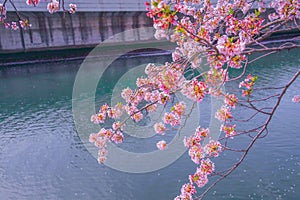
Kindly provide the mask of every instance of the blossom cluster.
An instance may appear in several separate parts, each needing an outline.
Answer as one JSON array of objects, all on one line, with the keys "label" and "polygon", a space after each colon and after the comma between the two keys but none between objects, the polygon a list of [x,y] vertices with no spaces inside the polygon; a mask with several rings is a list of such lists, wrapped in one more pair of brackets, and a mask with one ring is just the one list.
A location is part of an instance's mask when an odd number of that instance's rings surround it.
[{"label": "blossom cluster", "polygon": [[[56,0],[51,0],[51,2],[47,4],[47,10],[50,11],[48,12],[52,14],[59,11],[60,9],[60,5],[58,1]],[[69,4],[69,8],[68,12],[71,14],[74,14],[76,12],[77,8],[76,4],[71,3]]]},{"label": "blossom cluster", "polygon": [[[107,129],[103,128],[97,133],[91,133],[89,139],[89,141],[95,145],[99,149],[98,154],[98,161],[99,163],[103,163],[106,159],[107,152],[106,147],[108,142],[111,141],[117,144],[123,143],[124,137],[122,132],[123,128],[123,124],[119,121],[115,121],[112,126],[112,129]],[[110,107],[106,104],[102,105],[100,108],[98,113],[91,116],[91,121],[96,124],[102,124],[104,123],[106,118],[108,117],[114,119],[118,119],[120,118],[122,114],[122,110],[123,106],[119,103],[113,107]]]},{"label": "blossom cluster", "polygon": [[[170,112],[166,112],[163,118],[163,122],[165,123],[160,122],[155,124],[154,127],[156,133],[164,135],[163,134],[165,133],[166,129],[166,125],[169,125],[173,127],[179,125],[182,117],[184,115],[186,108],[186,106],[184,102],[178,102],[172,107]],[[162,140],[157,143],[157,148],[161,150],[165,150],[167,147],[166,141]]]},{"label": "blossom cluster", "polygon": [[184,138],[184,145],[189,148],[189,153],[191,160],[195,162],[199,166],[194,174],[189,176],[189,183],[183,185],[181,190],[181,194],[175,198],[175,200],[186,199],[192,199],[192,195],[196,193],[195,184],[199,187],[205,186],[208,182],[208,175],[212,174],[215,170],[215,166],[213,162],[207,157],[214,157],[218,156],[222,149],[221,145],[219,141],[210,140],[203,148],[201,144],[202,139],[209,137],[209,129],[205,129],[199,126],[196,130],[192,136]]},{"label": "blossom cluster", "polygon": [[[17,30],[20,28],[24,29],[25,31],[28,27],[29,29],[32,25],[30,24],[28,19],[21,19],[20,17],[19,21],[12,21],[10,22],[6,20],[6,15],[7,13],[5,5],[0,3],[0,24],[3,24],[6,29],[11,28],[11,30]],[[47,4],[47,8],[48,12],[52,14],[59,11],[60,9],[60,5],[58,1],[56,0],[50,0],[52,1]],[[77,7],[76,4],[74,4],[70,3],[68,12],[71,14],[73,14],[77,11]],[[26,4],[30,6],[37,6],[40,2],[40,0],[26,0]],[[64,10],[66,9],[64,8],[63,8]]]},{"label": "blossom cluster", "polygon": [[21,28],[26,29],[27,27],[31,27],[31,25],[27,19],[23,20],[19,20],[19,22],[14,21],[10,22],[8,22],[4,19],[6,19],[6,11],[7,13],[5,6],[2,4],[0,4],[0,24],[3,24],[6,29],[11,28],[13,30],[18,30],[19,28],[18,22],[19,23]]},{"label": "blossom cluster", "polygon": [[202,81],[198,81],[197,79],[193,79],[193,80],[186,83],[183,88],[181,92],[183,92],[181,93],[194,101],[201,102],[205,96],[205,95],[207,92],[207,85],[206,83]]},{"label": "blossom cluster", "polygon": [[208,157],[217,157],[222,150],[221,142],[210,139],[208,143],[203,147],[200,142],[205,138],[209,138],[209,129],[206,129],[199,126],[196,130],[192,136],[184,138],[184,145],[189,148],[189,153],[191,160],[200,166],[196,170],[196,171],[193,175],[189,175],[189,183],[183,185],[181,190],[181,194],[175,198],[175,200],[188,199],[193,199],[192,197],[196,192],[194,184],[201,188],[205,186],[208,182],[208,176],[215,171],[215,166],[213,162]]},{"label": "blossom cluster", "polygon": [[188,200],[193,199],[192,196],[193,195],[197,192],[194,185],[195,184],[199,187],[201,188],[205,186],[208,182],[208,175],[212,174],[214,172],[215,168],[214,163],[208,158],[206,159],[202,159],[201,162],[200,166],[199,166],[194,174],[189,176],[189,178],[190,182],[183,185],[181,189],[181,194],[173,199],[176,200],[181,200],[186,199]]},{"label": "blossom cluster", "polygon": [[239,88],[244,87],[245,89],[246,90],[242,90],[242,96],[247,96],[249,97],[252,93],[253,91],[253,87],[255,83],[257,80],[257,76],[253,76],[250,74],[249,74],[246,79],[239,84]]},{"label": "blossom cluster", "polygon": [[[203,159],[203,158],[208,157],[217,157],[222,150],[222,149],[221,145],[219,141],[215,141],[210,139],[209,143],[204,146],[204,148],[201,144],[201,141],[205,138],[209,138],[209,130],[207,127],[206,129],[199,126],[195,131],[193,135],[189,137],[185,137],[184,140],[184,145],[189,148],[189,154],[191,158],[191,160],[197,164],[201,164],[202,168],[201,167],[199,168],[204,169],[203,166],[205,163]],[[206,174],[206,175],[211,173],[203,173]]]},{"label": "blossom cluster", "polygon": [[106,159],[107,151],[106,146],[107,148],[107,143],[108,141],[112,141],[116,143],[117,144],[122,143],[124,139],[124,137],[121,131],[120,130],[116,131],[111,129],[106,129],[102,128],[98,133],[94,133],[90,134],[89,141],[92,143],[99,149],[98,154],[98,161],[99,163],[103,163]]},{"label": "blossom cluster", "polygon": [[[166,66],[156,66],[153,64],[149,64],[145,69],[145,73],[148,77],[141,77],[136,80],[136,89],[134,90],[128,87],[122,90],[121,95],[125,102],[125,104],[119,103],[113,106],[105,104],[100,107],[99,112],[91,116],[91,121],[97,124],[103,124],[107,118],[115,120],[112,127],[113,134],[118,136],[118,138],[122,138],[118,132],[121,131],[126,124],[126,120],[122,122],[116,120],[120,119],[125,114],[136,123],[143,119],[144,115],[150,112],[154,112],[157,108],[158,105],[166,105],[171,99],[171,95],[179,88],[178,84],[185,80],[183,76],[182,71],[178,69],[178,65],[171,65],[166,62]],[[166,125],[174,127],[180,125],[181,119],[185,112],[186,106],[184,102],[177,102],[171,107],[170,112],[166,112],[162,118],[163,122],[156,123],[153,128],[157,133],[162,135],[165,134],[166,129]],[[158,149],[163,150],[167,148],[167,144],[163,139],[156,144]],[[113,135],[109,140],[104,140],[106,143],[110,141],[117,142]],[[145,105],[143,108],[140,107],[141,103]],[[102,151],[101,145],[98,151]],[[166,70],[168,66],[171,69]]]},{"label": "blossom cluster", "polygon": [[209,133],[209,129],[205,129],[201,127],[198,127],[192,136],[184,138],[184,145],[189,148],[189,155],[194,163],[199,164],[202,158],[204,158],[206,154],[205,153],[204,149],[200,143],[202,139],[208,137]]},{"label": "blossom cluster", "polygon": [[278,1],[273,1],[271,4],[271,6],[275,8],[276,12],[276,14],[272,17],[275,18],[285,19],[289,19],[293,20],[295,18],[300,18],[300,4],[299,0],[276,0]]}]

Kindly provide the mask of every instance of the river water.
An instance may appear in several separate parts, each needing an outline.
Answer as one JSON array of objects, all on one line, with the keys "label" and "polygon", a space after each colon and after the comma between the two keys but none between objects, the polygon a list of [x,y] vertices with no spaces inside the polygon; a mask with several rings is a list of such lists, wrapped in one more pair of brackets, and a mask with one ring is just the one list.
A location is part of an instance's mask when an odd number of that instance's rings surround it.
[{"label": "river water", "polygon": [[[71,199],[136,200],[162,200],[171,199],[179,194],[181,185],[188,181],[188,174],[194,173],[196,165],[192,163],[186,153],[167,167],[149,173],[130,173],[119,171],[98,163],[88,150],[75,125],[72,110],[72,94],[76,75],[83,60],[68,61],[5,67],[0,68],[0,200],[15,199],[21,200],[34,199],[60,199],[67,200]],[[293,96],[300,93],[300,79],[287,92],[270,126],[268,136],[256,143],[244,162],[237,170],[226,179],[217,185],[208,195],[205,199],[262,199],[266,200],[281,199],[295,200],[300,198],[300,152],[299,148],[300,138],[299,134],[300,126],[300,104],[294,104],[291,100]],[[259,78],[257,85],[261,87],[268,86],[279,86],[287,82],[300,67],[300,51],[296,50],[273,55],[258,62],[249,69],[249,73],[256,74]],[[98,84],[96,99],[97,106],[110,99],[116,82],[134,66],[152,62],[162,63],[171,59],[169,55],[149,56],[123,58],[108,68],[112,69],[105,74],[105,84]],[[149,138],[140,138],[132,139],[128,137],[120,147],[131,150],[138,149],[142,152],[155,151],[155,143]],[[216,168],[220,169],[235,161],[238,157],[234,154],[225,153],[216,159]],[[204,101],[204,107],[199,107],[204,112],[200,122],[205,126],[209,121],[209,113],[205,114],[208,101]],[[250,140],[246,137],[233,139],[233,145],[238,146]],[[256,95],[268,95],[269,91],[259,91]],[[246,125],[240,129],[255,125],[258,121],[254,120],[254,124]],[[162,139],[170,140],[173,136],[171,134]],[[125,76],[125,82],[131,78]]]}]

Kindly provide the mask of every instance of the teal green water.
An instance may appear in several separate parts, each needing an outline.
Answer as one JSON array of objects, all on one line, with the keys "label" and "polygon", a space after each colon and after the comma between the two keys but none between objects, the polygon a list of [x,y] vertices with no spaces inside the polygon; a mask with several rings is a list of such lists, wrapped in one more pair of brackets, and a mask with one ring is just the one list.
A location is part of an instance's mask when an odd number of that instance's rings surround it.
[{"label": "teal green water", "polygon": [[[196,167],[185,154],[175,162],[164,169],[144,174],[132,174],[117,171],[103,165],[99,165],[94,157],[88,152],[77,134],[72,115],[72,93],[75,77],[82,61],[68,61],[62,62],[7,67],[0,70],[0,199],[64,199],[85,199],[152,200],[160,200],[171,199],[179,194],[181,185],[188,181],[188,175],[194,172]],[[265,199],[263,200],[284,199],[293,200],[300,199],[300,153],[299,146],[300,138],[299,134],[300,126],[300,104],[295,104],[291,102],[293,96],[300,93],[300,80],[297,80],[287,93],[269,128],[269,135],[257,142],[245,161],[234,173],[215,187],[205,199]],[[300,67],[300,50],[273,55],[253,65],[249,72],[260,77],[257,85],[261,87],[269,85],[278,86],[287,82]],[[149,62],[163,62],[169,60],[169,56],[149,56],[137,58],[128,58],[120,60],[116,65],[111,66],[111,73],[106,74],[107,84],[98,86],[96,98],[97,104],[109,100],[114,84],[130,67]],[[123,148],[137,148],[154,149],[151,139],[144,139],[142,144],[137,141],[141,139],[126,138]],[[226,153],[215,159],[217,170],[227,166],[237,159],[237,155]],[[208,104],[206,100],[201,108],[203,115],[201,122],[205,125],[209,122]],[[233,145],[238,146],[247,142],[248,138],[244,137],[239,139],[234,139]],[[268,95],[268,91],[261,91],[255,95]],[[173,135],[166,135],[167,140]],[[237,114],[242,116],[237,109]]]}]

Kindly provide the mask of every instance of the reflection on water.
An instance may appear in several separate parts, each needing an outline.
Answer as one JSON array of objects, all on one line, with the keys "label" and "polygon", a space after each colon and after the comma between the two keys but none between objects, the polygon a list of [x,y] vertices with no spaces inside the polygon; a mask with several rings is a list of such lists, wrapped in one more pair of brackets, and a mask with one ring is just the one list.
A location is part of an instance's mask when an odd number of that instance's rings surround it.
[{"label": "reflection on water", "polygon": [[[75,77],[81,61],[64,62],[13,67],[0,70],[0,199],[131,199],[144,199],[148,200],[157,199],[172,199],[179,193],[181,185],[187,181],[187,175],[194,172],[196,167],[189,159],[186,154],[173,164],[161,170],[145,174],[131,174],[119,172],[99,164],[88,152],[77,135],[72,116],[71,106],[72,90]],[[217,185],[206,199],[300,199],[299,187],[300,183],[299,159],[300,153],[298,146],[300,139],[299,134],[300,105],[291,103],[292,96],[300,93],[300,79],[294,86],[289,90],[272,122],[267,138],[259,140],[239,169],[224,181]],[[271,85],[279,85],[285,83],[300,66],[299,50],[275,55],[253,65],[249,72],[259,76],[258,86]],[[165,62],[171,58],[168,56],[147,57],[122,59],[107,75],[109,82],[97,90],[97,101],[106,101],[112,92],[113,85],[119,77],[115,75],[127,71],[131,66],[151,62]],[[227,153],[216,159],[217,166],[225,166],[234,161],[237,157]],[[153,145],[151,139],[143,139],[143,145]],[[245,143],[246,139],[235,140],[235,144]],[[128,138],[128,145],[135,145],[132,139]],[[201,123],[207,123],[207,119],[201,117]],[[266,95],[267,91],[263,91],[260,95]]]}]

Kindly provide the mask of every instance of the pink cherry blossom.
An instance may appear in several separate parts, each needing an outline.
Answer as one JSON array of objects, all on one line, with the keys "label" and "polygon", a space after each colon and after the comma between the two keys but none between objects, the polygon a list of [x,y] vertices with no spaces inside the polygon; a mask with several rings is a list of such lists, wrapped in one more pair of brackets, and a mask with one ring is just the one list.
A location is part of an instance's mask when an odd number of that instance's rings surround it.
[{"label": "pink cherry blossom", "polygon": [[213,171],[214,173],[215,167],[215,166],[213,162],[208,158],[207,159],[203,160],[205,159],[202,159],[200,164],[200,168],[197,169],[201,172],[199,173],[202,173],[208,175],[212,173]]},{"label": "pink cherry blossom", "polygon": [[156,111],[157,107],[157,104],[154,104],[147,106],[147,108],[146,108],[149,113]]},{"label": "pink cherry blossom", "polygon": [[41,0],[26,0],[26,4],[28,5],[32,5],[36,6],[40,1]]},{"label": "pink cherry blossom", "polygon": [[10,27],[10,23],[5,22],[4,25],[4,26],[6,29]]},{"label": "pink cherry blossom", "polygon": [[245,87],[246,89],[247,90],[242,90],[242,96],[250,96],[252,94],[253,88],[254,85],[257,80],[257,77],[256,76],[252,76],[250,73],[245,80],[241,82],[240,81],[239,87],[242,88],[240,87]]},{"label": "pink cherry blossom", "polygon": [[184,140],[184,144],[185,146],[190,148],[194,146],[198,146],[199,147],[201,146],[200,141],[203,139],[201,138],[205,138],[207,137],[209,133],[209,129],[205,129],[199,126],[196,130],[194,134],[193,135],[189,137],[185,137]]},{"label": "pink cherry blossom", "polygon": [[209,130],[207,127],[206,129],[202,127],[199,126],[199,128],[198,126],[194,134],[196,137],[201,137],[206,138],[209,134]]},{"label": "pink cherry blossom", "polygon": [[187,194],[181,194],[181,195],[174,198],[174,200],[193,200],[192,195],[185,193]]},{"label": "pink cherry blossom", "polygon": [[241,54],[242,52],[245,48],[245,43],[240,40],[241,39],[234,40],[234,39],[227,36],[228,35],[223,35],[218,41],[216,48],[218,48],[219,52],[223,54],[227,57],[232,57]]},{"label": "pink cherry blossom", "polygon": [[196,193],[196,189],[195,189],[194,185],[190,184],[192,183],[186,183],[188,184],[184,184],[181,189],[181,193],[184,194],[191,194],[191,195]]},{"label": "pink cherry blossom", "polygon": [[195,136],[191,136],[189,137],[185,137],[183,143],[184,141],[184,146],[189,147],[187,148],[191,148],[191,147],[200,145],[200,141],[203,139],[200,137]]},{"label": "pink cherry blossom", "polygon": [[184,113],[186,108],[186,104],[183,102],[179,102],[177,103],[173,106],[171,110],[175,113],[176,116],[181,117]]},{"label": "pink cherry blossom", "polygon": [[222,150],[220,142],[218,141],[211,140],[204,148],[206,153],[210,156],[217,157]]},{"label": "pink cherry blossom", "polygon": [[202,145],[194,145],[192,146],[191,146],[188,153],[191,158],[191,159],[194,163],[199,164],[202,158],[204,158],[206,154],[204,150],[201,146]]},{"label": "pink cherry blossom", "polygon": [[19,29],[19,25],[18,27],[17,22],[11,22],[11,29],[14,30],[18,30]]},{"label": "pink cherry blossom", "polygon": [[285,20],[288,19],[299,18],[300,16],[300,5],[299,0],[287,0],[289,1],[283,0],[275,0],[277,1],[272,1],[271,6],[275,9],[278,14],[280,18]]},{"label": "pink cherry blossom", "polygon": [[232,113],[230,112],[230,108],[226,106],[222,106],[216,113],[215,116],[218,120],[223,122],[227,121],[227,120],[232,118]]},{"label": "pink cherry blossom", "polygon": [[269,20],[272,21],[273,21],[279,18],[280,16],[279,15],[275,13],[272,13],[268,15]]},{"label": "pink cherry blossom", "polygon": [[97,133],[97,137],[109,139],[112,137],[113,133],[112,129],[107,129],[103,128]]},{"label": "pink cherry blossom", "polygon": [[123,142],[124,141],[124,137],[122,133],[120,131],[114,134],[113,135],[111,139],[111,140],[117,144],[119,144]]},{"label": "pink cherry blossom", "polygon": [[128,86],[127,88],[123,89],[121,95],[124,100],[128,103],[132,100],[133,96],[133,93],[132,88],[131,90]]},{"label": "pink cherry blossom", "polygon": [[4,21],[6,18],[6,14],[7,10],[6,12],[6,7],[2,4],[0,2],[0,22],[4,22]]},{"label": "pink cherry blossom", "polygon": [[155,123],[154,128],[156,133],[164,135],[162,134],[164,134],[166,129],[165,125],[161,122],[157,123]]},{"label": "pink cherry blossom", "polygon": [[205,82],[197,81],[199,80],[195,79],[193,81],[186,83],[184,87],[181,92],[182,92],[182,94],[186,96],[195,101],[201,102],[203,99],[206,93],[207,86]]},{"label": "pink cherry blossom", "polygon": [[97,134],[93,133],[91,134],[90,134],[89,138],[89,142],[92,143],[96,142],[97,138]]},{"label": "pink cherry blossom", "polygon": [[124,123],[120,122],[121,121],[118,121],[114,122],[112,126],[113,130],[116,130],[114,131],[118,130],[122,130],[124,126]]},{"label": "pink cherry blossom", "polygon": [[107,149],[103,148],[101,149],[99,149],[98,154],[98,159],[97,159],[100,164],[104,163],[107,158],[106,156],[108,152]]},{"label": "pink cherry blossom", "polygon": [[190,200],[194,199],[192,197],[192,195],[196,193],[196,190],[194,185],[190,183],[186,183],[188,184],[184,184],[181,189],[181,195],[176,197],[174,200]]},{"label": "pink cherry blossom", "polygon": [[124,108],[122,104],[120,103],[116,104],[113,108],[108,109],[107,112],[108,117],[114,119],[118,119],[122,116]]},{"label": "pink cherry blossom", "polygon": [[194,175],[190,175],[189,178],[191,184],[195,183],[199,188],[201,188],[205,186],[208,182],[208,179],[206,174],[200,173],[197,169],[197,171]]},{"label": "pink cherry blossom", "polygon": [[299,103],[300,101],[300,95],[295,95],[292,100],[294,103]]},{"label": "pink cherry blossom", "polygon": [[98,156],[106,156],[108,152],[107,149],[103,148],[98,151]]},{"label": "pink cherry blossom", "polygon": [[23,30],[27,29],[27,28],[32,26],[26,18],[25,20],[21,20],[19,21],[21,28],[25,29]]},{"label": "pink cherry blossom", "polygon": [[171,112],[169,113],[165,113],[163,120],[165,124],[169,124],[174,127],[175,126],[180,124],[180,120],[176,115]]},{"label": "pink cherry blossom", "polygon": [[55,0],[52,0],[51,2],[47,4],[47,8],[49,12],[49,13],[53,14],[55,12],[59,11],[60,7],[59,9],[59,2]]},{"label": "pink cherry blossom", "polygon": [[145,92],[144,96],[144,100],[148,102],[151,100],[151,92]]},{"label": "pink cherry blossom", "polygon": [[99,112],[106,113],[109,108],[108,104],[103,104],[100,108]]},{"label": "pink cherry blossom", "polygon": [[104,156],[99,156],[98,159],[97,159],[99,164],[100,164],[104,163],[107,158]]},{"label": "pink cherry blossom", "polygon": [[99,137],[97,137],[97,139],[94,143],[95,146],[99,149],[100,149],[104,148],[106,144],[108,141],[107,139]]},{"label": "pink cherry blossom", "polygon": [[167,148],[167,144],[166,141],[162,140],[158,142],[157,143],[156,145],[159,150],[165,150]]},{"label": "pink cherry blossom", "polygon": [[136,122],[138,122],[143,119],[143,114],[140,112],[136,112],[138,113],[133,114],[131,118]]},{"label": "pink cherry blossom", "polygon": [[156,90],[152,92],[151,95],[150,101],[153,103],[160,101],[159,100],[159,96],[160,92]]},{"label": "pink cherry blossom", "polygon": [[238,101],[238,99],[235,94],[226,94],[225,97],[224,102],[229,106],[233,108],[235,108],[236,105]]},{"label": "pink cherry blossom", "polygon": [[229,137],[232,138],[237,134],[235,130],[236,125],[222,125],[221,128],[221,132],[222,130],[225,134],[225,137]]},{"label": "pink cherry blossom", "polygon": [[166,104],[169,100],[170,102],[170,95],[169,95],[164,92],[160,92],[162,93],[159,93],[158,103],[165,105],[163,104]]},{"label": "pink cherry blossom", "polygon": [[106,118],[106,114],[104,113],[99,113],[91,116],[91,121],[96,124],[104,123],[104,122]]},{"label": "pink cherry blossom", "polygon": [[69,5],[70,9],[69,7],[69,12],[70,14],[74,14],[77,10],[77,8],[76,4],[74,4],[70,3]]},{"label": "pink cherry blossom", "polygon": [[177,90],[180,84],[184,79],[182,71],[176,68],[177,67],[175,64],[174,66],[170,66],[169,69],[161,71],[157,76],[156,78],[160,89],[166,93],[169,94],[167,93],[173,92]]}]

